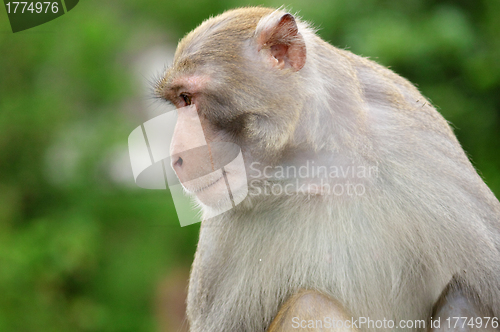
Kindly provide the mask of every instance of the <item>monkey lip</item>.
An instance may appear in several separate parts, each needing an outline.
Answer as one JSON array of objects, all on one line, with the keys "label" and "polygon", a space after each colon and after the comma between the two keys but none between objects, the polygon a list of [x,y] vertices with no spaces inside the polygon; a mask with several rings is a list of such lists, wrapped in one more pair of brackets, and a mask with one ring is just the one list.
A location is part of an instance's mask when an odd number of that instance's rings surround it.
[{"label": "monkey lip", "polygon": [[189,192],[197,194],[213,186],[217,183],[222,179],[224,178],[224,175],[222,175],[214,181],[204,186],[193,186],[190,188],[186,186],[183,187]]}]

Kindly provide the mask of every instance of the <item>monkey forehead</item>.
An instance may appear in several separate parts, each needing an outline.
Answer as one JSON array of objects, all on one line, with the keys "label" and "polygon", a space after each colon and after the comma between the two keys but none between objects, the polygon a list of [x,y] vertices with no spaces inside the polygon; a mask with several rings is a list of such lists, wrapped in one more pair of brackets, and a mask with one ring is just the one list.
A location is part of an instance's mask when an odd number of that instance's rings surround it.
[{"label": "monkey forehead", "polygon": [[169,88],[172,90],[181,90],[185,89],[187,93],[188,92],[192,93],[196,93],[204,89],[211,79],[211,75],[197,74],[189,74],[185,75],[182,75],[175,78],[171,81]]},{"label": "monkey forehead", "polygon": [[175,59],[180,59],[191,56],[198,57],[206,57],[211,55],[219,57],[230,54],[238,48],[237,44],[253,36],[257,25],[261,18],[272,13],[276,10],[275,9],[262,7],[245,7],[227,11],[220,15],[208,19],[201,24],[187,35],[179,42],[175,56]]}]

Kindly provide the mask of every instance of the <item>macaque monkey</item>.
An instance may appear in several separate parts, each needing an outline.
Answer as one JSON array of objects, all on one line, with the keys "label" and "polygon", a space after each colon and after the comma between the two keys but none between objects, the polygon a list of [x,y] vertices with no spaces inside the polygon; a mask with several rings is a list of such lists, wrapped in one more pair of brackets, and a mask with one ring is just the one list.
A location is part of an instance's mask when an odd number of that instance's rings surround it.
[{"label": "macaque monkey", "polygon": [[[184,187],[200,204],[203,216],[198,246],[190,277],[187,311],[191,332],[329,331],[390,331],[394,330],[417,331],[496,331],[500,314],[500,204],[474,169],[446,121],[413,85],[387,68],[324,42],[307,23],[281,9],[252,7],[232,10],[207,20],[180,41],[173,63],[155,85],[155,94],[178,107],[178,118],[171,144],[172,166]],[[240,150],[244,169],[231,163]],[[222,206],[230,200],[233,204],[221,214]],[[466,317],[467,321],[456,322],[455,316]],[[344,324],[331,327],[332,320]]]}]

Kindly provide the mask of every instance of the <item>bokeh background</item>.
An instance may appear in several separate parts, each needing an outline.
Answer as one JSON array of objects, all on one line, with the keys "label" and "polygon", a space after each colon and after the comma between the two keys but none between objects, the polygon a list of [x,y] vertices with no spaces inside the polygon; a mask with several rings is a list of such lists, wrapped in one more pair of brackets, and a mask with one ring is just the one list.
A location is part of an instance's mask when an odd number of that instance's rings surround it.
[{"label": "bokeh background", "polygon": [[5,8],[0,5],[0,331],[184,331],[183,306],[189,268],[195,249],[199,224],[180,228],[168,191],[145,190],[134,186],[127,151],[127,137],[132,130],[161,111],[149,92],[147,82],[169,62],[178,39],[208,17],[234,7],[260,4],[277,7],[283,4],[314,24],[323,38],[337,46],[374,59],[414,82],[450,122],[464,148],[490,188],[500,195],[500,0],[337,0],[252,1],[222,0],[217,1],[117,0],[102,1],[82,0],[70,13],[41,26],[14,34],[10,30]]}]

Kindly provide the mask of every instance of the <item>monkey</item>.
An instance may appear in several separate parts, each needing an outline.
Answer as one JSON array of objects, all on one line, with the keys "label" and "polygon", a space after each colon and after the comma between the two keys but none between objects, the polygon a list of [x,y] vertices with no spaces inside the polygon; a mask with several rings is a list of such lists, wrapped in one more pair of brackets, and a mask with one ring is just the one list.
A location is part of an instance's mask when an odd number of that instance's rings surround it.
[{"label": "monkey", "polygon": [[[190,276],[187,303],[187,314],[191,331],[244,332],[269,331],[327,331],[333,320],[352,323],[335,329],[349,331],[399,330],[416,331],[497,331],[500,312],[500,203],[475,170],[446,121],[409,81],[373,61],[333,46],[321,39],[310,24],[281,8],[246,7],[230,10],[206,20],[179,42],[173,62],[154,85],[154,95],[177,106],[178,116],[170,147],[172,167],[189,195],[195,199],[203,212],[199,240]],[[457,326],[455,316],[467,316]]]}]

